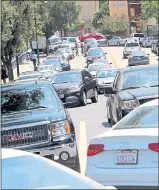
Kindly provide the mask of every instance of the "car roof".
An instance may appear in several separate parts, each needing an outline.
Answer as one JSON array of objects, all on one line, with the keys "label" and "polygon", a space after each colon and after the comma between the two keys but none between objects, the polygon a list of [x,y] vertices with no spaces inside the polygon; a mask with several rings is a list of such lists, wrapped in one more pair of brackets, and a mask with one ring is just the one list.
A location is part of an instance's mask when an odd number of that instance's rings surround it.
[{"label": "car roof", "polygon": [[158,64],[150,64],[148,65],[141,65],[128,67],[124,68],[120,71],[124,72],[122,73],[132,71],[147,70],[145,69],[151,70],[152,68],[156,68],[158,71]]},{"label": "car roof", "polygon": [[14,80],[14,82],[10,82],[6,84],[4,84],[1,86],[1,90],[3,91],[8,90],[19,89],[28,88],[28,90],[31,86],[35,85],[34,86],[36,85],[37,88],[46,86],[50,86],[50,85],[49,81],[43,78],[38,78],[40,79],[34,79],[26,80],[28,79],[24,80],[19,80],[15,82]]},{"label": "car roof", "polygon": [[144,51],[132,51],[131,55],[134,56],[145,56],[146,54],[146,52]]},{"label": "car roof", "polygon": [[120,71],[120,69],[116,68],[108,68],[106,69],[102,69],[97,72],[99,72],[111,70],[113,70],[116,71],[114,70]]},{"label": "car roof", "polygon": [[89,66],[100,65],[105,65],[105,63],[91,63],[93,64],[89,64],[88,68]]}]

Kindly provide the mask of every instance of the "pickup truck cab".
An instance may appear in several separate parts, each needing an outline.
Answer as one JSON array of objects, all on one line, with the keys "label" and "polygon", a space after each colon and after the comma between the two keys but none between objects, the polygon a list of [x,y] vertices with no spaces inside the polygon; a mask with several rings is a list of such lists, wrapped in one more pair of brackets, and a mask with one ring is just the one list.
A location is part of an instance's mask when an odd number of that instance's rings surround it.
[{"label": "pickup truck cab", "polygon": [[35,80],[21,81],[14,83],[10,83],[2,86],[1,95],[1,112],[2,116],[1,137],[1,144],[2,148],[10,148],[23,150],[37,154],[58,162],[66,166],[76,169],[79,167],[78,153],[76,143],[75,130],[74,125],[70,116],[68,112],[63,106],[67,107],[75,103],[75,102],[68,101],[67,103],[63,104],[49,81],[41,79]]}]

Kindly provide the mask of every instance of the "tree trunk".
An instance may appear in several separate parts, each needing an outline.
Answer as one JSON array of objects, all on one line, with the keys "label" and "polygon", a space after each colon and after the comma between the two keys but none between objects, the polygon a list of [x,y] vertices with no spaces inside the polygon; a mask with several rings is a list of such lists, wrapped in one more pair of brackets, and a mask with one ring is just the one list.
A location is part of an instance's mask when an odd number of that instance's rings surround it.
[{"label": "tree trunk", "polygon": [[48,57],[49,53],[49,41],[47,37],[46,39],[46,54]]},{"label": "tree trunk", "polygon": [[6,66],[8,74],[8,77],[9,81],[13,81],[14,79],[13,70],[11,60],[10,58],[8,61],[3,64]]}]

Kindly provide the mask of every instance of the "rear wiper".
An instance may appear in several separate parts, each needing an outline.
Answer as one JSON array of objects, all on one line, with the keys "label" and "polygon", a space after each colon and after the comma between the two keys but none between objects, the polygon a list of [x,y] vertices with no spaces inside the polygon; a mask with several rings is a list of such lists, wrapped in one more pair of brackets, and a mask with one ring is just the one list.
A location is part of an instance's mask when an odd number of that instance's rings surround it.
[{"label": "rear wiper", "polygon": [[38,107],[29,108],[28,110],[36,109],[47,108],[46,106],[36,106]]},{"label": "rear wiper", "polygon": [[135,87],[134,86],[130,87],[121,89],[122,90],[135,89],[140,88],[142,87]]}]

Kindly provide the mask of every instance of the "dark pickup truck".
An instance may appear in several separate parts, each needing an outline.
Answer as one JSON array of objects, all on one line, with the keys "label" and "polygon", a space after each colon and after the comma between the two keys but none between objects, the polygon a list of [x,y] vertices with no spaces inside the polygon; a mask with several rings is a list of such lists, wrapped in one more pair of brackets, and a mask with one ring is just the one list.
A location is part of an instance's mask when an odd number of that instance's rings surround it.
[{"label": "dark pickup truck", "polygon": [[74,125],[68,112],[65,108],[71,106],[76,102],[70,102],[62,103],[55,90],[50,83],[46,80],[40,79],[35,80],[21,81],[15,83],[11,83],[2,86],[1,97],[2,124],[1,135],[1,144],[2,148],[10,148],[19,149],[35,153],[60,163],[76,170],[79,170],[79,161],[77,148],[76,143],[75,130]]}]

